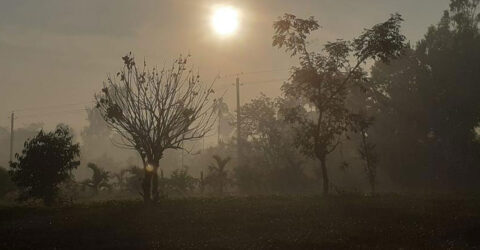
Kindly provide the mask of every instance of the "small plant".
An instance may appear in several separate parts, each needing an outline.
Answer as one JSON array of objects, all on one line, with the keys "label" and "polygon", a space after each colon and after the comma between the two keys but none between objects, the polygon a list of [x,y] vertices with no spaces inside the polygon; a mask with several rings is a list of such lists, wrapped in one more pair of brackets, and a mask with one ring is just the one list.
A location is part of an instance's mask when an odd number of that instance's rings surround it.
[{"label": "small plant", "polygon": [[93,189],[96,195],[102,189],[109,189],[109,191],[112,187],[109,183],[109,181],[111,177],[109,172],[99,167],[95,164],[94,163],[90,163],[86,166],[89,168],[93,171],[93,175],[92,175],[91,179],[85,180],[82,184]]},{"label": "small plant", "polygon": [[186,169],[178,169],[174,171],[173,171],[167,183],[170,190],[175,194],[182,196],[186,196],[187,194],[192,192],[195,188],[197,181],[195,178],[188,174],[188,170]]},{"label": "small plant", "polygon": [[215,160],[215,164],[209,166],[209,174],[206,178],[205,180],[206,184],[210,185],[218,195],[223,195],[225,187],[229,182],[228,174],[226,168],[227,164],[230,162],[231,158],[229,157],[223,159],[219,156],[214,154],[213,159]]}]

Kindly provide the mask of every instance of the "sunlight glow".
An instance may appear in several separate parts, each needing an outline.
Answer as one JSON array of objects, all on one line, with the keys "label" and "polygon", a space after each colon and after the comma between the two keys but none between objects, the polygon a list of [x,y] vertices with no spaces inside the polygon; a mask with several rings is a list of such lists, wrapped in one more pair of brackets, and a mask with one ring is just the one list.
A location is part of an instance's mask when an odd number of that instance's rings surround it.
[{"label": "sunlight glow", "polygon": [[211,21],[213,29],[221,36],[228,36],[233,34],[238,29],[239,23],[239,15],[238,11],[234,8],[230,6],[222,6],[215,8]]},{"label": "sunlight glow", "polygon": [[146,166],[146,171],[151,172],[154,170],[153,166],[149,164],[149,165]]}]

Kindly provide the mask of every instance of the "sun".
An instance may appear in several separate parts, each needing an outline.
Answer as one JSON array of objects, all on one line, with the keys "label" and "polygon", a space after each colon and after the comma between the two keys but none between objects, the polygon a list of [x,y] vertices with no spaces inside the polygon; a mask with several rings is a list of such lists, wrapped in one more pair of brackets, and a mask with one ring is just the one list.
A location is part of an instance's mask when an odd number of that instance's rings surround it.
[{"label": "sun", "polygon": [[228,36],[234,34],[238,28],[239,24],[239,15],[238,11],[234,8],[230,6],[221,6],[215,8],[211,21],[212,22],[212,26],[216,33],[222,36]]}]

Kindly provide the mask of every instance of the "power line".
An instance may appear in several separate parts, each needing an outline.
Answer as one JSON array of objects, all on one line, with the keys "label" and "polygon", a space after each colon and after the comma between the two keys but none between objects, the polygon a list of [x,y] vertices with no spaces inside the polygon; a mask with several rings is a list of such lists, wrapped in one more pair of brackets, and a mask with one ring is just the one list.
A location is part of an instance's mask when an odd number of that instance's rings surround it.
[{"label": "power line", "polygon": [[90,104],[95,103],[95,101],[90,101],[90,102],[72,103],[66,104],[48,105],[50,106],[33,107],[25,108],[13,110],[15,112],[22,112],[34,110],[51,109],[59,108],[67,106],[86,105]]},{"label": "power line", "polygon": [[80,112],[88,111],[89,110],[85,108],[83,109],[75,109],[58,111],[46,113],[34,114],[27,115],[17,116],[17,120],[19,118],[26,118],[37,117],[42,116],[40,117],[55,115],[66,113],[72,114],[76,114]]},{"label": "power line", "polygon": [[275,72],[288,71],[291,69],[289,68],[285,68],[281,69],[277,69],[265,70],[257,71],[243,72],[232,74],[230,74],[222,76],[220,74],[219,79],[230,78],[236,77],[240,75],[250,75],[259,74]]},{"label": "power line", "polygon": [[268,80],[261,81],[247,82],[242,84],[245,85],[249,85],[258,84],[267,83],[280,82],[284,82],[288,80],[289,79],[272,79]]}]

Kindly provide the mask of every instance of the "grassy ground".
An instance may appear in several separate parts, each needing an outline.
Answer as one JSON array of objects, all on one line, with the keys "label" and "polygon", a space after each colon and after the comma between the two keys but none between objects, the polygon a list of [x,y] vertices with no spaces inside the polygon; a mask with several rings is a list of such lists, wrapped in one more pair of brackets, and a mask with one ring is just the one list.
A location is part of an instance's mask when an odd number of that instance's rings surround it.
[{"label": "grassy ground", "polygon": [[110,249],[145,249],[188,248],[221,249],[225,248],[250,249],[319,249],[359,248],[364,249],[378,248],[383,249],[435,249],[456,248],[460,249],[480,247],[480,198],[436,198],[393,196],[373,197],[272,197],[205,199],[167,200],[154,207],[144,207],[141,202],[128,201],[87,204],[64,208],[0,207],[0,249]]}]

